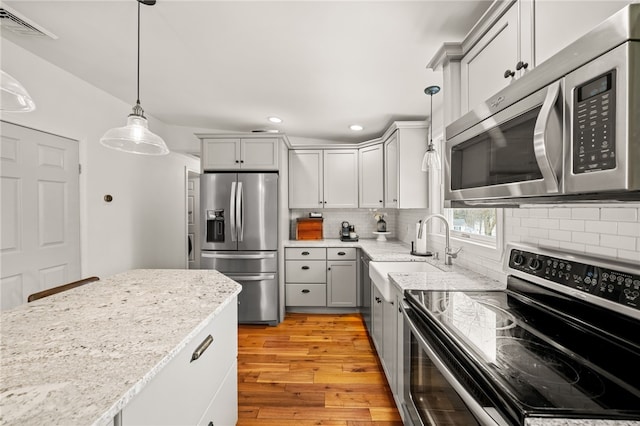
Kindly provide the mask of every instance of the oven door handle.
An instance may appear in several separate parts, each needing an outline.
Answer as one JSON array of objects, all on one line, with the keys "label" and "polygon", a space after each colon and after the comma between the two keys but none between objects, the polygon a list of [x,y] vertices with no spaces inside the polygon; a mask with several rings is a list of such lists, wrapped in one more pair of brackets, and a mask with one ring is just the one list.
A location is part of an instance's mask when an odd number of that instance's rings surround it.
[{"label": "oven door handle", "polygon": [[[465,389],[431,348],[414,322],[409,317],[407,312],[413,309],[404,301],[402,307],[405,324],[409,326],[412,334],[414,335],[420,346],[426,353],[438,370],[458,394],[468,408],[482,425],[509,425],[498,413],[493,407],[484,407],[477,402],[469,392]],[[486,411],[490,411],[494,414],[492,416]]]},{"label": "oven door handle", "polygon": [[[559,164],[562,156],[562,130],[556,112],[555,106],[558,100],[560,93],[560,81],[557,81],[548,86],[546,96],[534,127],[533,141],[535,158],[542,175],[545,189],[548,194],[557,194],[559,191],[558,167],[554,167],[553,163]],[[559,138],[556,140],[550,140],[556,137]],[[556,147],[552,146],[556,143]],[[556,130],[555,135],[553,130]]]}]

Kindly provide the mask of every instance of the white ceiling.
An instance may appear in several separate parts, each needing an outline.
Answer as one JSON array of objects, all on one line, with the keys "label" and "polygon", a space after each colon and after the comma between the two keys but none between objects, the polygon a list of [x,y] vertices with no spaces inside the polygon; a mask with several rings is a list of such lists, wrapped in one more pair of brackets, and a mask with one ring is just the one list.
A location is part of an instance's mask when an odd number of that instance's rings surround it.
[{"label": "white ceiling", "polygon": [[[461,41],[492,1],[485,1],[217,1],[159,0],[155,6],[141,6],[141,103],[147,114],[173,125],[234,131],[274,128],[296,137],[349,142],[359,142],[379,137],[391,122],[397,120],[424,120],[428,114],[429,98],[422,91],[427,86],[442,83],[441,75],[426,69],[426,64],[444,41]],[[56,35],[58,39],[18,36],[2,29],[4,37],[130,104],[135,104],[137,0],[17,1],[2,2]],[[268,123],[267,116],[277,115],[285,121],[278,125]],[[365,130],[357,133],[347,129],[353,123],[364,125]],[[442,96],[435,95],[434,106],[438,106]]]}]

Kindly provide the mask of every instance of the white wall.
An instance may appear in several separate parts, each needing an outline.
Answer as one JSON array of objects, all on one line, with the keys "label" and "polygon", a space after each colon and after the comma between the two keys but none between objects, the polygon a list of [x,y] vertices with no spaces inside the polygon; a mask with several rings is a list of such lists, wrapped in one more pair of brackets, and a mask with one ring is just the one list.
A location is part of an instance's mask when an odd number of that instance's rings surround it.
[{"label": "white wall", "polygon": [[[124,125],[133,103],[128,104],[112,96],[2,38],[2,69],[14,76],[25,86],[36,102],[37,110],[30,113],[5,113],[0,116],[3,120],[78,140],[83,171],[80,179],[82,276],[97,275],[103,277],[129,269],[150,267],[175,268],[185,267],[186,230],[185,193],[185,167],[199,170],[199,160],[175,152],[159,158],[121,153],[101,146],[98,141],[107,129]],[[170,149],[186,142],[170,135],[185,134],[182,129],[174,130],[149,116],[150,129],[164,138]],[[105,194],[113,195],[113,203],[102,201]]]}]

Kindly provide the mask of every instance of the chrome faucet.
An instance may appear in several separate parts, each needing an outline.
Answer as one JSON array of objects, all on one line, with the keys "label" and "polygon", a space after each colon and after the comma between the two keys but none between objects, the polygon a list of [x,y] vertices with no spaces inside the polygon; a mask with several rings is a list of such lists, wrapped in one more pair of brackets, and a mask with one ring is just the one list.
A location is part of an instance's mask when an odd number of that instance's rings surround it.
[{"label": "chrome faucet", "polygon": [[446,232],[445,235],[446,239],[445,244],[445,265],[452,265],[452,259],[457,258],[458,253],[463,249],[461,248],[455,251],[452,250],[450,246],[450,226],[445,216],[438,214],[432,214],[427,216],[423,219],[420,228],[419,226],[418,238],[422,238],[423,232],[427,222],[434,218],[440,219],[445,225]]}]

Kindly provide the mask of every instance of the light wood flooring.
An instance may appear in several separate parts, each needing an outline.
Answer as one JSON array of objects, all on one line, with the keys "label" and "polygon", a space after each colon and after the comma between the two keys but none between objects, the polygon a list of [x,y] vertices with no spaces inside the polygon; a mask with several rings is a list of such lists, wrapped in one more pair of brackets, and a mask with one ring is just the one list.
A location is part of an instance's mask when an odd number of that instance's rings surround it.
[{"label": "light wood flooring", "polygon": [[305,425],[354,426],[377,425],[403,425],[379,361],[369,339],[360,314],[328,315],[288,313],[284,321],[276,327],[252,325],[239,325],[238,354],[239,419],[238,426]]}]

